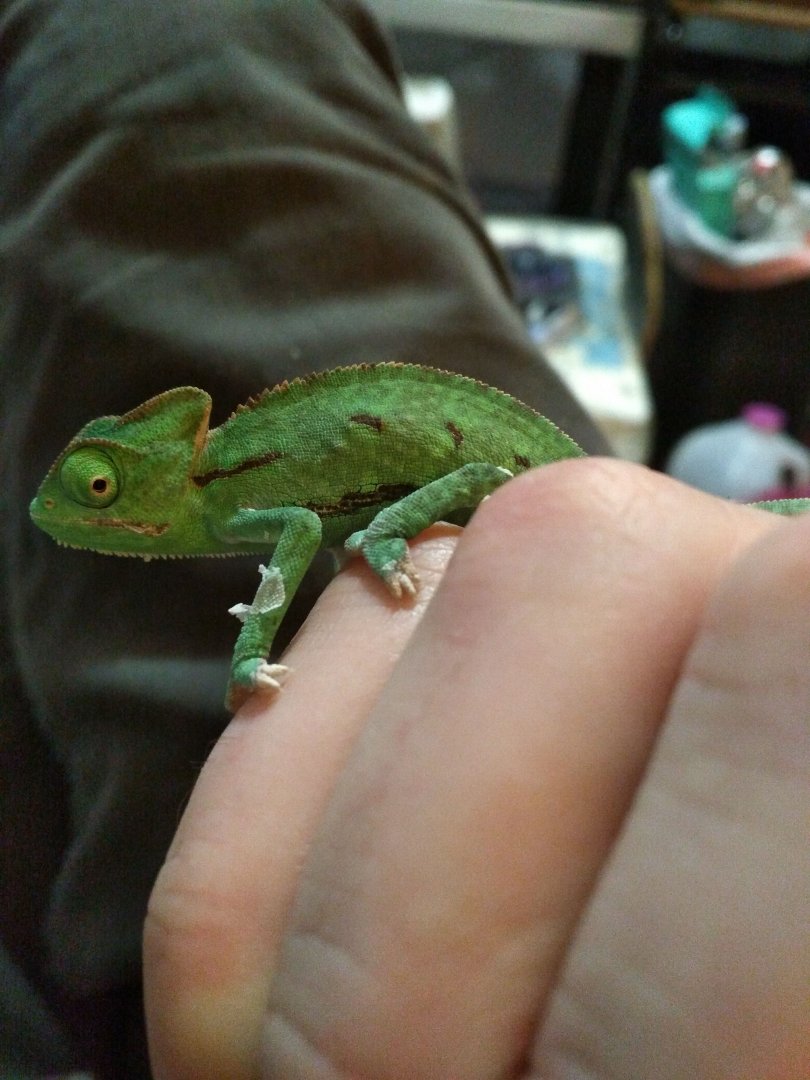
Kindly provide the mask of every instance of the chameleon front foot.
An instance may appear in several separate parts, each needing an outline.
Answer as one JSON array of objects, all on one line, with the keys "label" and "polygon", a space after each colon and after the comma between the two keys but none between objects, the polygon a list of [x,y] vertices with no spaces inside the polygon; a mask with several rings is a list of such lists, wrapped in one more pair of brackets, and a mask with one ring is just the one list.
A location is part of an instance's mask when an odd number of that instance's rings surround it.
[{"label": "chameleon front foot", "polygon": [[272,697],[281,690],[282,684],[290,669],[286,665],[271,663],[265,660],[253,659],[241,661],[233,666],[226,699],[226,707],[234,713],[252,693],[256,692],[268,697]]}]

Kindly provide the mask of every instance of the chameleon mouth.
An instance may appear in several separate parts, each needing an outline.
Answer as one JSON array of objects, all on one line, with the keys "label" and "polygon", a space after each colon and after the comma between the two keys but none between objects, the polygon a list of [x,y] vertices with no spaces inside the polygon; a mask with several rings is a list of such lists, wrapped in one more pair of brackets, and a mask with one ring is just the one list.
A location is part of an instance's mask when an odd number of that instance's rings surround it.
[{"label": "chameleon mouth", "polygon": [[93,527],[106,527],[124,530],[143,536],[152,537],[158,537],[164,534],[169,528],[169,522],[158,523],[130,521],[125,519],[109,518],[99,518],[95,519],[84,519],[83,524]]},{"label": "chameleon mouth", "polygon": [[[109,517],[97,517],[93,518],[82,518],[78,524],[82,527],[101,528],[109,528],[133,533],[139,536],[154,538],[162,536],[170,527],[170,522],[147,522]],[[76,526],[75,523],[53,515],[54,503],[53,499],[46,499],[39,505],[32,503],[30,513],[32,520],[45,531],[53,535],[53,530]],[[89,548],[82,545],[75,545],[62,541],[58,541],[66,546]]]}]

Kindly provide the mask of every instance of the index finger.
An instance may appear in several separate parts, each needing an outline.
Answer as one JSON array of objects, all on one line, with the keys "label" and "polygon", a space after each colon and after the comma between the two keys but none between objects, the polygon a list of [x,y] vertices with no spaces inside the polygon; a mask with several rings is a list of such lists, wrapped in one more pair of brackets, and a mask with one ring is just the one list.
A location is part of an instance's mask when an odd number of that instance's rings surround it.
[{"label": "index finger", "polygon": [[257,1076],[261,1022],[282,929],[311,837],[335,780],[372,705],[430,599],[460,531],[452,526],[435,526],[412,547],[422,586],[415,603],[397,604],[360,560],[355,560],[331,583],[284,658],[293,671],[281,694],[269,702],[255,695],[234,717],[203,768],[152,893],[144,934],[145,989],[152,1062],[157,1077],[234,1080]]}]

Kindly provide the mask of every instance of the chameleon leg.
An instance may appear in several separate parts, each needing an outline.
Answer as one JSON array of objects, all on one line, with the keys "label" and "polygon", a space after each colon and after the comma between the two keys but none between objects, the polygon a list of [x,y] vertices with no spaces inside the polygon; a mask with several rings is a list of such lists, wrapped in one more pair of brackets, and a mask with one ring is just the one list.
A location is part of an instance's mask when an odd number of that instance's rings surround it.
[{"label": "chameleon leg", "polygon": [[286,507],[268,510],[242,510],[231,518],[223,531],[230,541],[247,541],[274,547],[272,558],[267,567],[261,567],[262,581],[251,605],[238,604],[230,611],[244,622],[233,653],[226,704],[233,712],[254,689],[273,694],[279,687],[280,681],[287,669],[280,665],[270,665],[266,659],[281,621],[304,575],[319,547],[321,539],[321,521],[315,513],[302,507]]},{"label": "chameleon leg", "polygon": [[415,595],[418,578],[409,556],[406,540],[415,536],[435,522],[455,511],[468,508],[473,509],[491,492],[511,478],[512,474],[507,470],[488,463],[468,463],[457,470],[427,484],[379,512],[366,529],[352,534],[345,543],[345,549],[351,554],[362,554],[371,569],[380,576],[394,596],[400,598],[404,593]]}]

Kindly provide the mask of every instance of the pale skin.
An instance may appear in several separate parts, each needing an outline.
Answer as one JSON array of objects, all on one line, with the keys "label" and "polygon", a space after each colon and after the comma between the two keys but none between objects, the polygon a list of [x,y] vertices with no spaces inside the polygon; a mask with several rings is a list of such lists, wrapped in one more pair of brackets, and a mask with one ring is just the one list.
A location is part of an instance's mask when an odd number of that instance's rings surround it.
[{"label": "pale skin", "polygon": [[334,581],[285,658],[293,672],[274,701],[253,697],[234,718],[203,770],[152,896],[145,934],[145,980],[151,1051],[156,1080],[491,1080],[495,1078],[665,1080],[793,1080],[810,1074],[810,663],[810,517],[787,519],[720,502],[630,465],[585,458],[529,472],[496,491],[464,532],[437,525],[410,545],[423,587],[413,604],[398,605],[358,559]]}]

